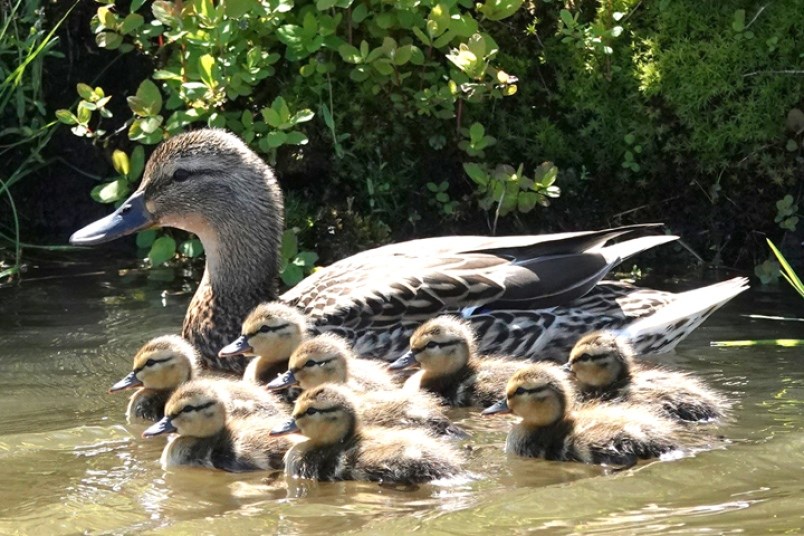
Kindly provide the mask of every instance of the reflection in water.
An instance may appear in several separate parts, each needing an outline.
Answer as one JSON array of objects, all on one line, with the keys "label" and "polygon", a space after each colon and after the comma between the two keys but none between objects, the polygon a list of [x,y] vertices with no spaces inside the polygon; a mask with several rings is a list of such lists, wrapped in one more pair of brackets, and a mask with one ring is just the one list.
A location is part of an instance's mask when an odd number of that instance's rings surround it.
[{"label": "reflection in water", "polygon": [[708,348],[709,339],[802,337],[802,326],[740,318],[738,309],[753,313],[800,314],[800,304],[790,298],[751,291],[722,310],[665,361],[695,371],[735,400],[735,422],[720,430],[729,440],[725,445],[675,461],[644,463],[629,471],[610,475],[601,467],[514,458],[501,451],[511,418],[484,419],[469,410],[454,410],[451,417],[472,434],[468,477],[405,490],[368,483],[320,483],[286,479],[282,474],[258,473],[235,475],[198,469],[162,471],[157,460],[165,441],[139,439],[143,426],[124,424],[126,397],[107,395],[107,388],[130,368],[131,355],[147,338],[179,329],[192,284],[133,271],[122,277],[115,271],[84,277],[60,274],[0,290],[0,498],[0,532],[67,534],[79,532],[130,534],[167,529],[181,533],[206,534],[233,532],[300,534],[367,533],[399,533],[417,530],[470,534],[530,531],[621,534],[625,533],[798,530],[804,470],[804,362],[796,349],[754,348]]}]

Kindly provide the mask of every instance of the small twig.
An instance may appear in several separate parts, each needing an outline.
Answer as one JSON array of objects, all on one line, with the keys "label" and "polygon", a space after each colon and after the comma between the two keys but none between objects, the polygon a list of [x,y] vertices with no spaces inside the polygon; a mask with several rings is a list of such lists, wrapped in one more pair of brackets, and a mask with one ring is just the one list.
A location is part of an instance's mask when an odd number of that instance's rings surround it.
[{"label": "small twig", "polygon": [[748,77],[764,74],[783,74],[800,75],[804,75],[804,70],[795,70],[789,69],[791,70],[779,70],[757,71],[749,73],[743,75],[743,78]]},{"label": "small twig", "polygon": [[759,8],[759,9],[749,23],[744,27],[744,31],[748,29],[756,20],[759,16],[766,8],[769,5],[767,4]]}]

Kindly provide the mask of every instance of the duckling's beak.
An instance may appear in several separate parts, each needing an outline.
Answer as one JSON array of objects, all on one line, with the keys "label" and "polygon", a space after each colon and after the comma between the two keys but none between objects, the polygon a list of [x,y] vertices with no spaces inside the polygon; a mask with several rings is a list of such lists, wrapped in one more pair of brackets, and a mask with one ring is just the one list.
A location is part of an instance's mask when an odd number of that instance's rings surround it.
[{"label": "duckling's beak", "polygon": [[71,236],[69,242],[73,245],[84,246],[102,244],[147,228],[157,224],[155,217],[146,209],[143,191],[138,191],[131,196],[113,213],[101,219],[96,221],[77,231]]},{"label": "duckling's beak", "polygon": [[298,381],[292,371],[288,370],[283,374],[279,375],[265,386],[268,390],[277,390],[284,389],[290,386],[298,384]]},{"label": "duckling's beak", "polygon": [[298,432],[299,429],[295,420],[291,418],[284,423],[275,427],[270,431],[270,435],[283,435],[291,433]]},{"label": "duckling's beak", "polygon": [[136,377],[136,373],[137,372],[133,371],[116,383],[109,389],[109,393],[117,392],[125,389],[142,386],[144,384]]},{"label": "duckling's beak", "polygon": [[571,363],[568,362],[561,367],[562,371],[568,374],[572,375],[573,373],[571,366]]},{"label": "duckling's beak", "polygon": [[148,438],[167,433],[176,432],[177,430],[173,425],[170,417],[166,416],[159,421],[154,424],[145,430],[142,434],[142,438]]},{"label": "duckling's beak", "polygon": [[482,415],[501,414],[507,413],[511,413],[511,409],[509,407],[507,403],[507,399],[502,399],[493,405],[487,408],[481,412]]},{"label": "duckling's beak", "polygon": [[388,365],[388,370],[399,370],[404,369],[417,364],[413,351],[408,351],[408,352],[393,362]]},{"label": "duckling's beak", "polygon": [[220,350],[219,353],[219,357],[231,357],[245,353],[253,352],[253,349],[249,342],[248,336],[242,335],[234,341]]}]

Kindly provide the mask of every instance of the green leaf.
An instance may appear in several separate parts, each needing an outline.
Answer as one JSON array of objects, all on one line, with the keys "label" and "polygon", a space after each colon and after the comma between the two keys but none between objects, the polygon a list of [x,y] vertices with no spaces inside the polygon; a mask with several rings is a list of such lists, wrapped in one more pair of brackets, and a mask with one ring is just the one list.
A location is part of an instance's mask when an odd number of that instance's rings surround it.
[{"label": "green leaf", "polygon": [[128,155],[122,150],[117,149],[113,151],[112,160],[113,168],[121,175],[128,177],[130,170],[130,164]]},{"label": "green leaf", "polygon": [[338,0],[316,0],[316,8],[320,11],[325,11],[334,7]]},{"label": "green leaf", "polygon": [[295,257],[298,253],[298,240],[295,231],[292,229],[288,229],[283,232],[280,251],[283,259],[289,260]]},{"label": "green leaf", "polygon": [[355,47],[347,43],[343,43],[338,49],[339,54],[345,62],[352,64],[358,64],[362,62],[362,57],[359,50]]},{"label": "green leaf", "polygon": [[310,268],[312,268],[320,257],[316,253],[311,251],[302,251],[297,254],[296,258],[302,261],[303,266]]},{"label": "green leaf", "polygon": [[157,235],[157,231],[152,229],[147,230],[139,232],[136,236],[136,244],[139,249],[143,249],[150,248],[155,240]]},{"label": "green leaf", "polygon": [[312,120],[315,115],[313,111],[309,109],[302,109],[295,114],[290,118],[289,122],[294,125]]},{"label": "green leaf", "polygon": [[291,287],[299,283],[304,277],[302,268],[292,263],[288,263],[285,268],[280,275],[280,277],[285,285]]},{"label": "green leaf", "polygon": [[564,25],[568,28],[574,28],[576,24],[575,20],[572,15],[569,11],[565,9],[561,9],[559,13],[560,18]]},{"label": "green leaf", "polygon": [[128,176],[130,182],[134,182],[141,176],[144,169],[144,164],[145,160],[144,155],[144,147],[138,144],[132,151],[130,158],[130,173]]},{"label": "green leaf", "polygon": [[286,138],[283,144],[294,145],[303,145],[307,144],[309,140],[305,134],[299,131],[291,131],[286,133]]},{"label": "green leaf", "polygon": [[367,5],[362,3],[355,7],[352,11],[352,22],[358,25],[366,19],[369,13]]},{"label": "green leaf", "polygon": [[199,72],[202,80],[207,87],[211,88],[215,88],[217,84],[213,74],[215,63],[214,57],[206,53],[199,58]]},{"label": "green leaf", "polygon": [[93,102],[98,100],[96,95],[93,90],[89,85],[82,83],[78,83],[76,87],[77,87],[77,92],[81,98],[87,101]]},{"label": "green leaf", "polygon": [[487,19],[497,21],[507,18],[514,14],[523,4],[523,0],[488,0],[485,4],[481,5],[480,10]]},{"label": "green leaf", "polygon": [[144,20],[143,16],[135,13],[131,13],[125,17],[121,26],[120,31],[124,34],[129,34],[140,27],[144,24]]},{"label": "green leaf", "polygon": [[745,28],[745,16],[746,14],[744,9],[739,9],[734,12],[734,15],[732,24],[732,28],[737,32],[742,32]]},{"label": "green leaf", "polygon": [[265,138],[269,148],[276,148],[286,143],[288,136],[286,132],[282,131],[272,131],[267,134]]},{"label": "green leaf", "polygon": [[476,122],[471,125],[469,130],[470,138],[473,142],[478,142],[482,140],[485,134],[485,130],[482,124]]},{"label": "green leaf", "polygon": [[114,50],[120,47],[122,43],[123,39],[121,35],[114,32],[101,32],[96,35],[96,42],[99,47],[108,49],[109,50]]},{"label": "green leaf", "polygon": [[139,86],[135,95],[127,99],[129,106],[134,113],[142,117],[157,115],[161,110],[163,102],[161,94],[157,86],[151,81],[146,78]]},{"label": "green leaf", "polygon": [[252,0],[226,0],[225,5],[225,15],[231,19],[238,19],[250,11],[255,4]]},{"label": "green leaf", "polygon": [[96,186],[91,192],[91,196],[95,201],[106,204],[115,202],[125,198],[129,191],[129,187],[128,182],[122,178]]},{"label": "green leaf", "polygon": [[64,109],[60,109],[55,112],[57,118],[61,123],[69,125],[74,125],[78,123],[78,119],[73,113],[68,110]]},{"label": "green leaf", "polygon": [[194,239],[187,240],[181,243],[179,247],[179,251],[182,256],[189,258],[195,258],[199,256],[203,253],[203,246],[200,240],[196,238],[192,238]]},{"label": "green leaf", "polygon": [[463,166],[464,170],[471,179],[480,186],[484,186],[488,185],[489,179],[489,175],[487,171],[477,163],[464,163]]},{"label": "green leaf", "polygon": [[152,266],[158,266],[170,260],[176,254],[176,243],[174,239],[168,236],[161,236],[154,241],[148,254],[148,257]]},{"label": "green leaf", "polygon": [[134,12],[140,9],[144,4],[146,0],[132,0],[130,7],[130,12]]}]

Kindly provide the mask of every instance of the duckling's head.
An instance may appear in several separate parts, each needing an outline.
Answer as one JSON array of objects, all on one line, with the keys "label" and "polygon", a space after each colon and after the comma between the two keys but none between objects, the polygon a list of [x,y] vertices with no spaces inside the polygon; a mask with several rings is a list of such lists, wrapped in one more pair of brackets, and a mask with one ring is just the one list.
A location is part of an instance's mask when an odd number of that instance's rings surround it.
[{"label": "duckling's head", "polygon": [[110,392],[141,386],[158,390],[173,389],[192,378],[195,365],[199,359],[197,352],[192,345],[179,336],[173,335],[168,335],[154,338],[141,347],[134,358],[132,372],[110,388]]},{"label": "duckling's head", "polygon": [[268,364],[287,360],[293,351],[304,339],[307,329],[307,324],[305,316],[295,308],[279,302],[268,302],[259,305],[249,313],[242,325],[241,337],[225,347],[218,353],[222,358],[242,354],[249,356],[260,356]]},{"label": "duckling's head", "polygon": [[[319,445],[332,445],[353,436],[356,432],[358,423],[355,406],[347,389],[334,384],[325,384],[304,392],[296,401],[292,415],[296,428],[314,444]],[[294,427],[287,426],[279,432],[293,431]]]},{"label": "duckling's head", "polygon": [[537,363],[517,371],[509,380],[506,387],[506,398],[483,412],[485,414],[511,412],[522,418],[524,426],[539,427],[548,426],[563,418],[575,396],[572,386],[566,375],[558,366],[548,363]]},{"label": "duckling's head", "polygon": [[288,374],[279,377],[284,379],[285,386],[290,385],[294,382],[299,384],[302,389],[307,390],[328,382],[337,383],[345,383],[348,379],[348,363],[355,357],[348,342],[343,338],[333,334],[322,334],[299,345],[290,357]]},{"label": "duckling's head", "polygon": [[586,335],[577,342],[570,354],[568,367],[574,375],[577,382],[584,387],[605,387],[628,376],[632,362],[631,351],[629,347],[612,333],[607,331],[597,331]]},{"label": "duckling's head", "polygon": [[150,437],[175,431],[181,435],[200,438],[213,436],[224,427],[226,420],[226,410],[214,389],[202,382],[192,382],[183,385],[171,396],[165,407],[165,417],[143,432],[143,437]]},{"label": "duckling's head", "polygon": [[466,365],[471,357],[476,354],[476,344],[474,334],[468,323],[455,317],[445,315],[434,318],[424,323],[415,330],[410,339],[410,351],[390,365],[390,369],[401,369],[417,363],[423,368],[426,375],[435,377],[447,375],[456,372]]}]

